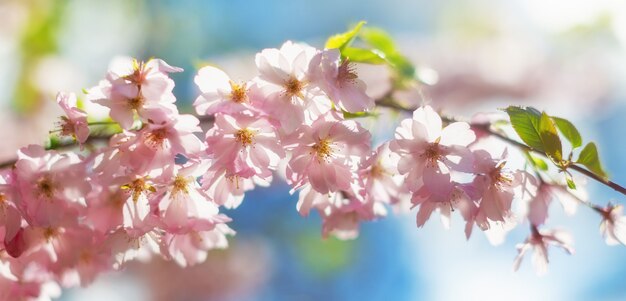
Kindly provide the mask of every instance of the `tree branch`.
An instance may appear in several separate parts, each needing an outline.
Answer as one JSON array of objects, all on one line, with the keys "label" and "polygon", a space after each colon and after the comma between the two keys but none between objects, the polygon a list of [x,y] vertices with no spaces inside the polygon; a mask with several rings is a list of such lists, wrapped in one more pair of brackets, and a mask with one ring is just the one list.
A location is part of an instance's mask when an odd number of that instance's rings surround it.
[{"label": "tree branch", "polygon": [[[548,158],[546,153],[538,150],[526,145],[492,129],[490,124],[478,123],[470,123],[470,126],[475,129],[478,129],[489,134],[490,135],[498,138],[506,143],[518,148],[524,150],[538,154]],[[588,170],[576,164],[573,164],[568,167],[604,185],[609,187],[626,196],[626,188],[608,179],[603,178]],[[377,102],[377,106],[385,107],[401,111],[412,112],[417,108],[408,108],[400,105],[392,101],[388,98],[384,98]],[[454,118],[445,116],[441,116],[442,120],[446,122],[454,122],[459,121]]]}]

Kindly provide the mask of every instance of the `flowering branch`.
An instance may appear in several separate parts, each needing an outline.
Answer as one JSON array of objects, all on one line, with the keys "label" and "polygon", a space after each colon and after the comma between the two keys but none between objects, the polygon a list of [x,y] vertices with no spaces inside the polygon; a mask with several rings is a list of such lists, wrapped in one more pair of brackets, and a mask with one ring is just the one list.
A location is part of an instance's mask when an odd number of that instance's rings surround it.
[{"label": "flowering branch", "polygon": [[[571,168],[623,193],[625,189],[605,178],[594,143],[588,143],[573,162],[571,153],[565,160],[558,130],[575,148],[582,146],[582,137],[569,121],[530,109],[507,108],[513,126],[524,144],[493,129],[490,124],[465,123],[436,113],[429,105],[411,109],[397,104],[389,94],[375,101],[365,93],[366,85],[354,71],[353,62],[389,65],[395,89],[404,89],[415,84],[415,69],[382,31],[365,28],[361,22],[352,30],[329,38],[324,50],[288,41],[278,49],[265,49],[256,55],[257,77],[238,83],[218,68],[207,66],[200,69],[194,80],[201,92],[193,105],[198,116],[178,113],[170,73],[183,71],[156,58],[145,62],[129,60],[111,70],[100,84],[86,91],[86,101],[106,106],[121,131],[90,133],[90,126],[109,124],[87,123],[87,114],[76,107],[76,96],[60,92],[56,100],[64,112],[57,135],[71,137],[46,147],[32,145],[18,150],[17,160],[1,164],[0,179],[0,262],[11,271],[0,275],[0,287],[14,293],[10,299],[32,299],[40,294],[39,288],[47,284],[87,285],[102,271],[123,267],[125,262],[138,257],[161,256],[184,266],[201,263],[211,249],[228,247],[228,237],[236,234],[228,225],[231,219],[219,211],[239,207],[247,191],[270,184],[275,176],[281,176],[298,196],[297,209],[303,217],[316,210],[322,219],[322,237],[357,238],[360,223],[385,217],[389,206],[397,211],[410,207],[416,210],[416,225],[421,228],[436,211],[448,228],[452,214],[459,214],[465,222],[465,235],[469,240],[474,228],[497,231],[517,220],[530,222],[531,235],[518,247],[517,268],[527,250],[536,250],[542,272],[546,269],[548,244],[573,252],[563,232],[544,229],[551,200],[558,199],[569,214],[572,208],[566,201],[571,196],[563,184],[544,182],[540,170],[548,171],[546,162],[529,160],[536,175],[507,166],[507,152],[496,155],[474,143],[478,131],[497,137],[527,154],[542,154],[564,173],[569,187],[575,186],[567,170]],[[373,147],[370,134],[354,117],[368,116],[375,105],[412,113],[411,117],[401,121],[392,140]],[[620,205],[604,207],[589,205],[601,214],[603,233],[608,243],[626,243],[626,222]],[[83,156],[57,149],[87,145],[92,146]],[[517,219],[512,202],[521,201],[529,210]],[[371,48],[353,47],[357,36]],[[212,124],[201,140],[201,123]],[[24,271],[38,271],[36,277]]]},{"label": "flowering branch", "polygon": [[[511,138],[500,132],[492,130],[490,123],[470,123],[471,127],[479,130],[497,138],[523,151],[529,151],[541,155],[546,158],[549,158],[549,155],[542,151],[536,149]],[[608,179],[606,179],[576,164],[568,165],[568,167],[604,185],[613,189],[621,194],[626,195],[626,188]],[[387,96],[376,102],[378,106],[390,108],[396,110],[412,113],[416,108],[408,108],[394,102]],[[448,123],[458,122],[457,118],[446,116],[441,116],[442,120]]]}]

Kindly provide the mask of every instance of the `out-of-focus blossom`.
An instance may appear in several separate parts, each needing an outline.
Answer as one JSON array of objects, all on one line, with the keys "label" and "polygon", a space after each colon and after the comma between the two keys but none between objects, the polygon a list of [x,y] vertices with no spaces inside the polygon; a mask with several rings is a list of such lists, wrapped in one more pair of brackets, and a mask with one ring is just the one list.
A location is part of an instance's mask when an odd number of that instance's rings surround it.
[{"label": "out-of-focus blossom", "polygon": [[553,245],[561,248],[569,254],[573,254],[574,250],[571,246],[572,237],[568,233],[560,230],[540,231],[533,226],[532,228],[531,235],[527,238],[523,244],[517,244],[518,254],[515,259],[513,268],[516,272],[518,270],[524,256],[529,250],[533,250],[532,262],[537,274],[541,275],[547,273],[548,257],[548,246]]},{"label": "out-of-focus blossom", "polygon": [[65,116],[61,116],[60,130],[60,134],[64,136],[70,136],[77,140],[81,145],[86,141],[89,136],[89,131],[86,113],[76,107],[76,95],[73,93],[59,93],[57,96],[57,102],[66,114]]},{"label": "out-of-focus blossom", "polygon": [[602,221],[600,225],[600,230],[605,240],[608,245],[615,245],[619,244],[626,245],[626,218],[623,213],[624,209],[623,205],[614,205],[610,204],[603,208],[598,208],[602,216]]}]

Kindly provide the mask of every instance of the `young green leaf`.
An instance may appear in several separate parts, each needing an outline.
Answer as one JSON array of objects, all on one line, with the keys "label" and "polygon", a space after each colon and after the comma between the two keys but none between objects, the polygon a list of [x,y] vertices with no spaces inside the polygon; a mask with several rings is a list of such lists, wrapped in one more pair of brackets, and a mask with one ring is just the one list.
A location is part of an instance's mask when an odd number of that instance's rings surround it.
[{"label": "young green leaf", "polygon": [[522,140],[525,143],[532,148],[542,152],[545,151],[541,137],[538,130],[540,118],[540,114],[537,114],[528,108],[523,108],[515,106],[510,106],[504,110],[509,116],[511,124],[516,132]]},{"label": "young green leaf", "polygon": [[555,163],[562,161],[562,144],[557,132],[557,130],[553,121],[544,111],[541,115],[539,125],[539,132],[545,152]]},{"label": "young green leaf", "polygon": [[351,47],[347,47],[342,50],[342,56],[343,56],[349,59],[349,61],[354,62],[370,64],[383,64],[387,63],[384,54],[374,48],[373,50],[360,48]]},{"label": "young green leaf", "polygon": [[566,175],[566,180],[567,186],[571,189],[576,189],[576,185],[573,179],[569,173],[567,174]]},{"label": "young green leaf", "polygon": [[598,154],[597,148],[594,142],[590,142],[584,147],[579,156],[575,162],[583,165],[596,174],[604,178],[608,177],[606,173],[602,167]]},{"label": "young green leaf", "polygon": [[537,157],[533,155],[529,152],[526,152],[528,160],[533,166],[539,170],[546,171],[548,170],[548,166],[546,162],[541,158]]},{"label": "young green leaf", "polygon": [[369,27],[362,29],[359,36],[362,40],[377,51],[382,54],[386,61],[401,79],[415,79],[415,68],[411,62],[403,55],[400,52],[397,48],[390,35],[382,29]]},{"label": "young green leaf", "polygon": [[377,117],[378,115],[378,114],[371,112],[351,112],[343,111],[343,115],[345,119],[363,118],[368,117]]},{"label": "young green leaf", "polygon": [[346,32],[339,34],[334,35],[329,38],[326,42],[325,47],[327,49],[338,49],[342,50],[346,47],[349,46],[356,36],[361,29],[366,23],[365,21],[360,21],[354,28]]},{"label": "young green leaf", "polygon": [[552,116],[552,119],[561,133],[571,144],[573,149],[577,148],[582,146],[582,138],[579,132],[576,128],[571,122],[566,119],[561,118]]}]

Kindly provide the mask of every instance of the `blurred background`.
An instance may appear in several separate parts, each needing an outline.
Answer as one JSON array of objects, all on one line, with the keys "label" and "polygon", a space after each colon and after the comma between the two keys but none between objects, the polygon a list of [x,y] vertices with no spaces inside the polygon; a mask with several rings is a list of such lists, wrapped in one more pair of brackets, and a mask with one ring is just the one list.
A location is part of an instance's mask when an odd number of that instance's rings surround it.
[{"label": "blurred background", "polygon": [[[44,141],[60,113],[53,99],[57,91],[80,91],[95,85],[105,74],[110,59],[122,54],[145,59],[155,56],[186,70],[173,76],[177,85],[175,90],[181,110],[188,111],[198,92],[192,81],[198,66],[208,62],[218,65],[240,80],[254,77],[254,53],[268,47],[278,47],[286,40],[302,41],[321,48],[328,35],[343,31],[360,19],[391,32],[402,50],[415,64],[435,70],[434,85],[424,90],[433,105],[467,118],[480,111],[492,112],[511,104],[531,105],[574,122],[587,140],[596,140],[609,175],[618,183],[626,183],[626,141],[624,137],[626,106],[626,1],[551,0],[447,0],[443,1],[403,0],[338,1],[334,0],[249,1],[241,0],[218,1],[36,0],[0,0],[0,142],[0,162],[13,158],[18,147]],[[413,212],[365,224],[357,241],[322,240],[320,232],[321,222],[317,217],[300,218],[295,209],[296,198],[285,184],[277,180],[270,188],[257,189],[247,195],[242,207],[225,212],[235,220],[231,225],[238,233],[227,250],[211,252],[206,264],[184,270],[168,262],[137,263],[122,273],[106,274],[90,287],[66,290],[60,300],[398,300],[626,300],[626,247],[607,247],[598,232],[599,216],[584,207],[573,217],[564,216],[558,205],[553,204],[549,226],[566,228],[574,234],[576,254],[570,257],[557,250],[550,254],[549,274],[537,278],[527,258],[519,272],[511,272],[516,245],[528,235],[525,227],[515,229],[499,247],[492,247],[479,230],[466,242],[460,221],[453,222],[451,231],[446,231],[434,217],[423,229],[416,229]],[[588,188],[592,202],[626,201],[608,189],[590,182]],[[391,137],[393,122],[386,128],[378,126],[377,139]],[[363,67],[360,74],[375,84],[378,73]]]}]

